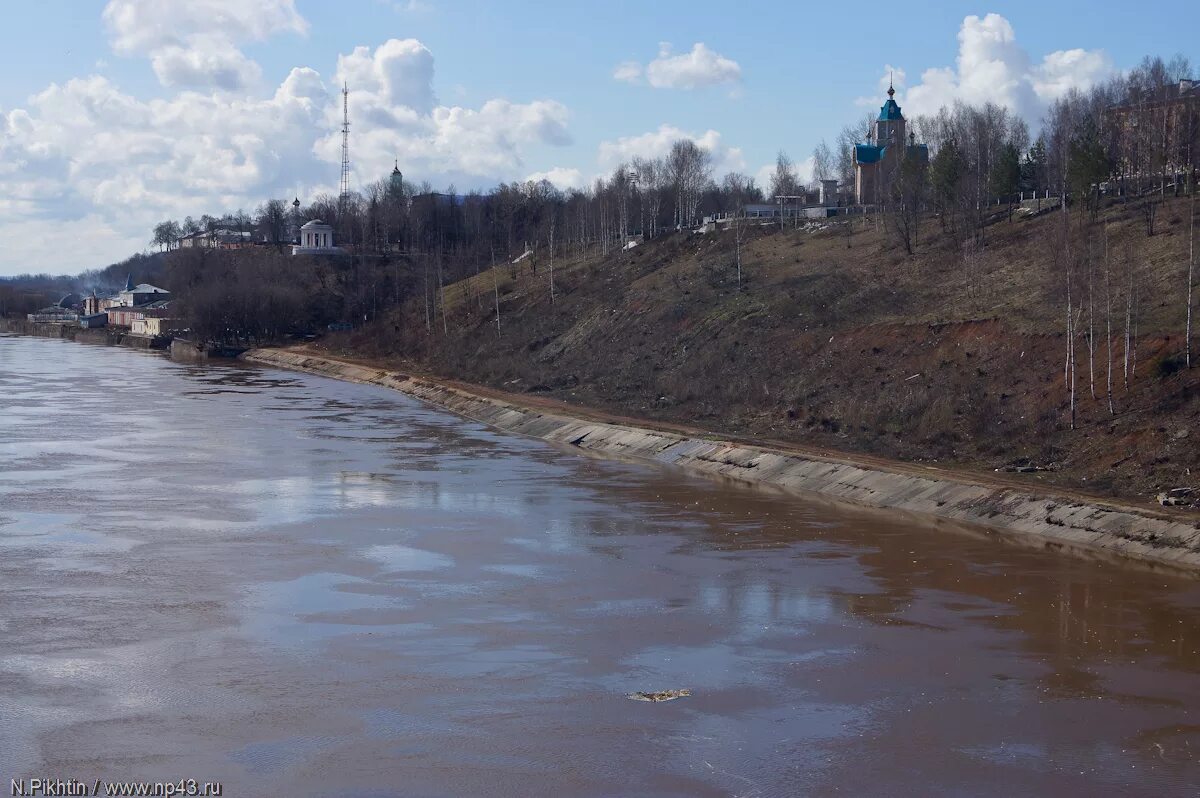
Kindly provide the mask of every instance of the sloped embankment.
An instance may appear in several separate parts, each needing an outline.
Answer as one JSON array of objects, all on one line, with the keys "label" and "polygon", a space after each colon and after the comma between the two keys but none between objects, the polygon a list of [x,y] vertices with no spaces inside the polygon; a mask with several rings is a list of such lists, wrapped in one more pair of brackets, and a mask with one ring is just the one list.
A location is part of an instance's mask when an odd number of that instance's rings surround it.
[{"label": "sloped embankment", "polygon": [[1191,569],[1200,568],[1200,525],[1119,505],[1025,491],[1013,486],[966,481],[946,472],[919,473],[898,463],[894,467],[793,450],[778,449],[572,416],[566,407],[556,412],[406,374],[286,349],[257,349],[242,356],[251,362],[387,387],[499,429],[530,436],[600,454],[676,466],[694,473],[769,485],[799,493],[809,493],[872,508],[888,508],[1002,530],[1047,547],[1111,553]]}]

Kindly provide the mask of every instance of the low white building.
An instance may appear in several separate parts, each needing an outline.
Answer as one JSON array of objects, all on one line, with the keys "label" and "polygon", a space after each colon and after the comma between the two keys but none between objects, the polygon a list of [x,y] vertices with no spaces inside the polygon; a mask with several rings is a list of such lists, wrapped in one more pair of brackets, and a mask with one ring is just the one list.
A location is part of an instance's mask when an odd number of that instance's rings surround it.
[{"label": "low white building", "polygon": [[319,220],[314,219],[301,226],[299,243],[293,246],[292,255],[312,255],[337,254],[342,252],[341,248],[334,246],[333,227]]}]

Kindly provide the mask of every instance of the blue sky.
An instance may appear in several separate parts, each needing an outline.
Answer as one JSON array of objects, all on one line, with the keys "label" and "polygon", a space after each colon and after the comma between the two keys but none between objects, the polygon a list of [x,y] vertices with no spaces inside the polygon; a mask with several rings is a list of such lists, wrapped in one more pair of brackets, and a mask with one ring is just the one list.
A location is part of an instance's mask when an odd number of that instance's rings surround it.
[{"label": "blue sky", "polygon": [[1194,4],[1158,3],[1152,15],[1133,3],[1007,3],[1000,6],[936,3],[857,10],[844,4],[612,3],[446,2],[439,0],[312,2],[305,0],[112,0],[108,3],[44,0],[8,7],[5,46],[0,52],[0,234],[11,245],[0,250],[0,274],[34,271],[70,272],[105,264],[145,247],[154,220],[253,207],[270,196],[311,195],[336,185],[338,84],[351,81],[355,181],[378,178],[398,157],[407,177],[461,190],[544,174],[563,186],[588,182],[633,154],[654,155],[676,136],[689,135],[713,151],[717,170],[762,175],[782,148],[803,170],[814,146],[880,103],[888,68],[894,69],[905,112],[928,111],[947,101],[995,99],[1035,121],[1057,93],[1133,66],[1144,54],[1184,54],[1196,60],[1194,27],[1168,21],[1197,20]]}]

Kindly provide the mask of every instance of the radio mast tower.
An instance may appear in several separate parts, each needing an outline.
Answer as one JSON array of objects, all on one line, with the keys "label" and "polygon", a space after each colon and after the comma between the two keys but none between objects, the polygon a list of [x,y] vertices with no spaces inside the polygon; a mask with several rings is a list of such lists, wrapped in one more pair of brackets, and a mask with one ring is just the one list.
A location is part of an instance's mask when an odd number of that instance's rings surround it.
[{"label": "radio mast tower", "polygon": [[349,131],[350,125],[348,113],[348,86],[344,83],[342,94],[343,94],[342,152],[340,186],[339,191],[339,202],[343,203],[348,199],[349,193],[350,164],[349,155]]}]

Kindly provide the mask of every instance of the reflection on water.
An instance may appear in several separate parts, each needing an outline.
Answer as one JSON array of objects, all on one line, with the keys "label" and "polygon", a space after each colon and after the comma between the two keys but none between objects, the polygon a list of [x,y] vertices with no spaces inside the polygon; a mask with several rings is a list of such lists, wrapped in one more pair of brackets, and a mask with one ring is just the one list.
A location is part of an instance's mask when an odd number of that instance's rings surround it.
[{"label": "reflection on water", "polygon": [[453,566],[453,559],[444,555],[407,546],[395,544],[369,546],[364,552],[365,556],[382,564],[387,571],[430,571]]},{"label": "reflection on water", "polygon": [[[582,458],[535,441],[501,435],[386,391],[242,365],[184,366],[148,353],[0,335],[0,717],[0,762],[23,772],[121,778],[204,774],[250,794],[606,794],[722,795],[867,794],[1187,794],[1200,779],[1200,656],[1195,648],[1200,589],[1176,575],[1006,546],[984,536],[697,480],[654,468]],[[627,701],[625,693],[683,687],[691,697],[661,705]]]}]

